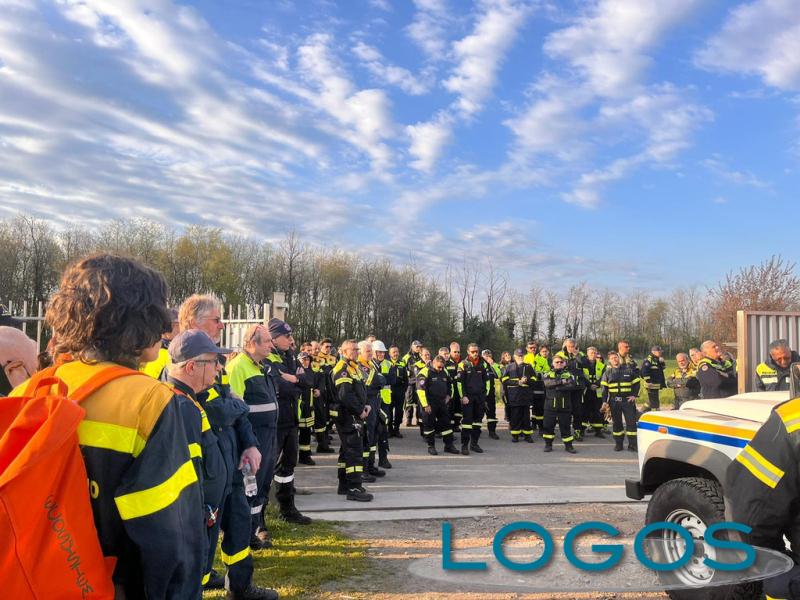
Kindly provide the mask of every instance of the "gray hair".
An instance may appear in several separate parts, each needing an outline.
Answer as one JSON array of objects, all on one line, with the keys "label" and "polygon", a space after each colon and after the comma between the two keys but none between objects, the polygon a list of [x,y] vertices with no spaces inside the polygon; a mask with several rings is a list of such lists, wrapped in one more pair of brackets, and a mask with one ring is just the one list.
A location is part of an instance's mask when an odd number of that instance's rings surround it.
[{"label": "gray hair", "polygon": [[789,342],[785,339],[779,339],[771,342],[768,348],[769,352],[778,349],[785,349],[790,350]]},{"label": "gray hair", "polygon": [[372,348],[372,344],[370,341],[366,340],[361,340],[363,341],[358,342],[358,350],[360,354],[363,354],[367,347]]},{"label": "gray hair", "polygon": [[690,360],[688,355],[685,353],[681,352],[676,355],[676,360],[681,359],[679,358],[684,357],[687,361]]}]

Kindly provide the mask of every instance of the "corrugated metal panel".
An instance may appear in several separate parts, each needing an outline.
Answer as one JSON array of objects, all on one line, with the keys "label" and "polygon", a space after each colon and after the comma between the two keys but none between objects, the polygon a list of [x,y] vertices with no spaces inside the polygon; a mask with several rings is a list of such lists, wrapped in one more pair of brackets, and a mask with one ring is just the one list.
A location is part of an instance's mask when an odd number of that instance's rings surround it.
[{"label": "corrugated metal panel", "polygon": [[758,364],[767,358],[768,352],[768,347],[771,342],[778,339],[786,339],[792,349],[796,350],[800,349],[800,313],[794,312],[776,312],[738,311],[737,316],[737,331],[739,392],[755,391],[755,369]]}]

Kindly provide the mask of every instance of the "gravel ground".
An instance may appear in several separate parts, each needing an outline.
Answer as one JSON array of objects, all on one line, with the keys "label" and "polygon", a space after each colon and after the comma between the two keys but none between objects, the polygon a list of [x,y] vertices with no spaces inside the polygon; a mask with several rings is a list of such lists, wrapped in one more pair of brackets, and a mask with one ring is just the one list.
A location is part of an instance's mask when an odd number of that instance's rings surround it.
[{"label": "gravel ground", "polygon": [[[518,593],[474,592],[467,588],[455,590],[451,584],[412,575],[409,570],[412,560],[441,555],[441,520],[406,520],[402,521],[365,522],[344,523],[339,526],[346,535],[369,541],[371,566],[366,575],[329,584],[316,598],[327,600],[479,600],[590,599],[596,600],[639,599],[666,599],[668,595],[661,593],[636,593],[618,594],[606,592],[568,593]],[[598,520],[611,523],[618,528],[623,536],[633,536],[643,525],[645,508],[644,504],[560,504],[528,507],[490,508],[488,516],[477,518],[452,519],[453,528],[457,533],[456,548],[490,548],[493,534],[502,526],[513,521],[533,521],[542,525],[557,539],[562,536],[574,525],[585,521]]]}]

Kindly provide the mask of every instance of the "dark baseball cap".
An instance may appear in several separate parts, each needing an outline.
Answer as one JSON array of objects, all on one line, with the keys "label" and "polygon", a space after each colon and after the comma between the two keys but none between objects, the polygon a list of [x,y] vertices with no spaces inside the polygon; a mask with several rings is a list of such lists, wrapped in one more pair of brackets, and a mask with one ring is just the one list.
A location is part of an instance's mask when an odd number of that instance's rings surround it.
[{"label": "dark baseball cap", "polygon": [[273,338],[285,335],[285,336],[292,335],[292,328],[284,321],[277,318],[273,318],[268,321],[267,326],[270,334]]},{"label": "dark baseball cap", "polygon": [[651,352],[655,352],[658,351],[658,352],[662,351],[662,347],[658,345],[655,345],[651,347]]},{"label": "dark baseball cap", "polygon": [[517,348],[516,350],[515,348],[514,355],[517,356],[525,356],[525,353],[523,349],[519,348]]},{"label": "dark baseball cap", "polygon": [[311,359],[311,355],[307,352],[305,351],[303,351],[298,354],[298,359],[300,360],[307,359]]},{"label": "dark baseball cap", "polygon": [[412,340],[411,346],[422,346],[422,342],[418,340],[414,340],[413,342]]},{"label": "dark baseball cap", "polygon": [[218,347],[205,332],[197,329],[190,329],[179,334],[169,343],[168,352],[173,363],[181,363],[196,358],[201,355],[206,354],[228,354],[232,352],[232,349]]}]

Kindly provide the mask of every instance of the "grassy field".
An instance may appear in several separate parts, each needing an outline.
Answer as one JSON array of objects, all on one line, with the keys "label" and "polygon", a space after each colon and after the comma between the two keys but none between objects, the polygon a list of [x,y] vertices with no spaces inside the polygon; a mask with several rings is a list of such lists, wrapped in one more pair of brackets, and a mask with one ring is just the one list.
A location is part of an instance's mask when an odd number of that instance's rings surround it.
[{"label": "grassy field", "polygon": [[[269,529],[273,537],[273,549],[254,552],[254,583],[261,586],[274,588],[278,591],[282,600],[302,600],[311,597],[323,583],[360,575],[367,566],[367,545],[365,541],[351,539],[342,534],[330,522],[316,521],[306,526],[291,525],[275,518],[277,513],[270,510]],[[224,590],[203,593],[205,598],[225,598]],[[215,567],[220,573],[224,573],[223,565],[217,560]]]}]

